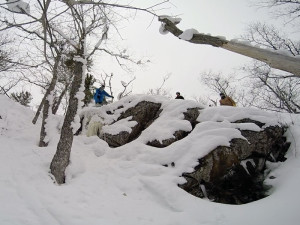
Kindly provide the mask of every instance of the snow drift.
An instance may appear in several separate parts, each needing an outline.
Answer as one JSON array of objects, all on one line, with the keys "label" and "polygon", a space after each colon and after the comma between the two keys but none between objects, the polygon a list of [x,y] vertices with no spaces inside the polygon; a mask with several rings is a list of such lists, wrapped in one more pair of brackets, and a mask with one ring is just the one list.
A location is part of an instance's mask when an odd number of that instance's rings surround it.
[{"label": "snow drift", "polygon": [[[0,224],[6,225],[65,224],[114,225],[118,224],[127,225],[173,225],[226,224],[230,225],[253,224],[293,225],[298,223],[300,216],[298,212],[299,199],[298,188],[300,177],[299,156],[300,119],[298,115],[271,113],[249,108],[218,107],[206,108],[193,101],[166,100],[159,97],[141,96],[132,96],[101,108],[106,112],[115,110],[122,105],[130,106],[149,98],[163,105],[165,115],[170,115],[173,120],[180,120],[183,116],[182,112],[189,108],[198,107],[202,108],[198,121],[207,127],[206,132],[198,132],[167,147],[168,151],[146,145],[145,142],[156,136],[166,136],[171,135],[165,127],[169,122],[175,129],[188,126],[184,123],[174,123],[166,117],[153,125],[150,132],[145,132],[132,142],[117,148],[110,148],[107,143],[96,136],[79,135],[75,137],[71,155],[71,163],[68,168],[66,184],[58,186],[53,181],[49,171],[50,163],[55,152],[59,136],[60,120],[54,118],[49,127],[50,143],[45,149],[37,147],[40,126],[31,124],[33,112],[11,101],[4,96],[0,96],[0,146],[1,151],[0,158],[1,173],[0,180]],[[242,137],[230,123],[246,116],[267,124],[284,124],[288,126],[286,136],[291,146],[286,156],[287,160],[283,163],[272,164],[273,170],[272,175],[277,178],[265,181],[273,186],[271,195],[261,200],[238,206],[218,204],[192,196],[176,185],[186,181],[180,176],[184,172],[192,172],[198,158],[205,155],[214,148],[220,145],[227,146],[232,138]],[[106,115],[105,121],[113,122],[118,113]],[[222,123],[225,133],[213,124],[217,121]],[[170,165],[174,161],[176,166],[163,167],[164,164]],[[257,127],[249,127],[246,129],[257,129]],[[124,125],[133,126],[125,121]],[[118,112],[126,110],[120,108]]]}]

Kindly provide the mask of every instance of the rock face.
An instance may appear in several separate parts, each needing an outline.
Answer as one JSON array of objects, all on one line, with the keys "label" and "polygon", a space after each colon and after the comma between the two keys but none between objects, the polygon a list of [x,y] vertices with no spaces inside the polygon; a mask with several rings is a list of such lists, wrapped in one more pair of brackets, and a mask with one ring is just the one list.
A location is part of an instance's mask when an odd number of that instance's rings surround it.
[{"label": "rock face", "polygon": [[[191,173],[185,173],[181,176],[186,177],[187,183],[178,186],[195,196],[202,198],[206,197],[212,201],[217,202],[231,204],[242,204],[254,201],[262,198],[266,196],[269,187],[264,185],[266,161],[285,161],[284,155],[288,149],[289,145],[283,136],[284,128],[277,126],[273,127],[268,127],[261,132],[247,131],[248,130],[241,131],[242,135],[248,140],[238,139],[232,139],[230,147],[220,146],[218,147],[203,158],[199,159],[199,165],[195,167],[195,171]],[[262,127],[264,124],[254,121],[250,121]],[[236,122],[248,122],[251,120],[244,120]]]},{"label": "rock face", "polygon": [[[161,111],[161,104],[151,102],[143,101],[139,103],[134,107],[130,108],[123,113],[121,115],[117,120],[118,121],[130,117],[132,117],[131,121],[136,121],[137,125],[133,127],[131,132],[125,132],[123,131],[116,135],[106,134],[108,133],[103,133],[103,139],[108,143],[110,147],[118,147],[130,142],[137,138],[141,133],[144,130],[154,122],[158,118]],[[168,146],[177,141],[187,136],[189,132],[179,130],[174,133],[174,138],[167,139],[160,142],[156,140],[147,143],[147,145],[155,147],[162,148]],[[184,114],[184,119],[189,121],[193,127],[198,123],[196,120],[199,115],[199,108],[193,108],[188,110]]]},{"label": "rock face", "polygon": [[[173,135],[175,137],[167,139],[160,142],[157,140],[152,141],[147,143],[147,145],[155,147],[162,148],[166,147],[177,141],[182,139],[187,136],[190,132],[179,130],[180,131],[176,131]],[[183,113],[184,115],[184,119],[190,122],[193,128],[194,128],[197,123],[198,123],[196,120],[199,115],[199,108],[189,108],[191,109],[187,109],[187,111]]]},{"label": "rock face", "polygon": [[157,140],[151,141],[146,144],[153,147],[162,148],[166,147],[177,141],[182,139],[188,135],[189,133],[190,132],[181,131],[177,131],[173,134],[174,138],[171,138],[164,140],[161,142]]},{"label": "rock face", "polygon": [[143,101],[139,103],[134,107],[130,108],[123,113],[121,115],[117,120],[118,121],[125,118],[132,117],[131,121],[136,121],[137,125],[133,127],[131,133],[123,131],[116,135],[106,134],[108,133],[103,133],[103,139],[108,143],[110,147],[118,147],[130,142],[137,138],[141,133],[144,130],[159,116],[161,104],[151,102]]},{"label": "rock face", "polygon": [[[263,184],[268,175],[266,168],[266,162],[270,162],[285,161],[284,156],[289,146],[284,136],[285,128],[278,125],[269,125],[265,127],[264,123],[252,119],[244,118],[231,123],[233,127],[239,127],[244,130],[239,130],[241,134],[238,138],[233,138],[230,142],[230,146],[219,146],[198,160],[198,165],[194,168],[194,172],[181,174],[187,182],[178,186],[194,196],[208,199],[215,202],[230,204],[243,204],[257,200],[266,197],[268,194],[269,187]],[[144,135],[143,131],[151,130],[151,135],[151,139],[145,140],[145,144],[158,148],[164,148],[188,136],[199,122],[201,108],[193,103],[191,108],[189,104],[179,111],[176,107],[182,106],[175,101],[167,104],[143,100],[133,103],[130,101],[127,102],[133,106],[128,107],[124,104],[109,108],[110,110],[104,109],[92,115],[99,118],[101,126],[103,120],[103,125],[112,128],[107,130],[97,131],[98,136],[108,143],[109,147],[118,147],[126,144],[138,138],[141,134]],[[178,129],[177,124],[171,130],[169,127],[162,129],[161,136],[167,131],[170,131],[166,138],[156,137],[156,132],[161,128],[156,124],[162,124],[171,117],[167,124],[172,124],[178,122],[185,125]],[[118,126],[120,121],[125,121],[129,127],[126,131],[112,132]],[[84,120],[82,116],[83,125],[82,128],[85,129],[91,120],[91,115],[87,113]],[[217,123],[223,114],[222,108],[219,108],[219,115],[209,114],[212,117],[218,118]],[[176,109],[168,108],[170,114],[164,114],[165,107],[171,106]],[[152,131],[150,125],[155,122],[155,130]],[[91,124],[95,124],[99,121],[95,119]],[[176,167],[176,162],[172,162],[171,165]],[[257,129],[250,130],[250,127],[256,127]],[[239,111],[236,112],[240,115],[244,115]]]},{"label": "rock face", "polygon": [[184,115],[184,119],[189,121],[194,129],[195,125],[200,122],[197,122],[197,119],[200,113],[200,111],[199,113],[200,108],[190,108],[186,110],[188,111],[183,113]]}]

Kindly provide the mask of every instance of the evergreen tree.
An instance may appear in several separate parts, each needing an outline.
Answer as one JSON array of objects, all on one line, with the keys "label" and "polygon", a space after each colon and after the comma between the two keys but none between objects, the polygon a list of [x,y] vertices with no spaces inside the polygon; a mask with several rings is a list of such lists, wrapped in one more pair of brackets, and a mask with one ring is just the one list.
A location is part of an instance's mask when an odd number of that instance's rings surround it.
[{"label": "evergreen tree", "polygon": [[25,106],[28,107],[29,107],[29,105],[32,99],[32,94],[27,91],[22,91],[18,93],[16,92],[17,93],[12,93],[11,96],[15,101],[20,103],[20,104]]},{"label": "evergreen tree", "polygon": [[85,91],[84,89],[85,96],[83,102],[84,100],[84,106],[86,106],[92,101],[93,97],[93,93],[92,89],[93,85],[96,80],[95,79],[92,74],[87,74],[85,81]]}]

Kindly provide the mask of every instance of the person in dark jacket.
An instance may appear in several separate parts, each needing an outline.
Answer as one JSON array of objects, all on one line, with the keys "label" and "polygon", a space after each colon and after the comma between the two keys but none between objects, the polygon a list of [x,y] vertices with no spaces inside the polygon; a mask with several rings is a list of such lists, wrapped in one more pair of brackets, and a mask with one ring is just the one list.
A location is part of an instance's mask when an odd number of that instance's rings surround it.
[{"label": "person in dark jacket", "polygon": [[184,97],[180,95],[180,92],[176,92],[176,96],[175,99],[184,99]]},{"label": "person in dark jacket", "polygon": [[114,97],[110,95],[104,90],[105,86],[103,85],[102,84],[100,88],[96,89],[96,93],[94,94],[94,98],[96,105],[102,105],[106,102],[105,100],[105,96],[108,97],[114,98]]}]

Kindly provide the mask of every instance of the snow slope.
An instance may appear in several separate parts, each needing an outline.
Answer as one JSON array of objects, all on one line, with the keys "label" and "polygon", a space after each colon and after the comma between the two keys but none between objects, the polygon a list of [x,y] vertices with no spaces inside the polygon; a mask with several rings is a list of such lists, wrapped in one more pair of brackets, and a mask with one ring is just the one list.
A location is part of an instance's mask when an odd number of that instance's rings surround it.
[{"label": "snow slope", "polygon": [[[186,108],[198,106],[194,101],[168,100],[158,97],[152,97],[151,100],[162,103],[163,111],[162,118],[150,126],[151,132],[145,132],[136,140],[121,147],[112,149],[102,140],[95,136],[89,137],[83,135],[75,137],[71,155],[71,163],[66,172],[68,181],[63,185],[56,185],[49,173],[49,167],[57,145],[62,118],[53,117],[49,125],[50,145],[46,148],[37,147],[41,125],[30,124],[34,114],[30,109],[23,107],[0,94],[0,225],[142,225],[217,225],[248,225],[252,224],[297,225],[300,219],[299,208],[300,195],[298,189],[300,181],[300,164],[299,160],[300,142],[300,117],[294,115],[269,113],[249,108],[215,107],[203,109],[198,119],[200,122],[189,136],[163,149],[159,149],[144,145],[145,141],[152,139],[154,131],[156,136],[163,135],[168,136],[168,124],[176,124],[175,128],[188,127],[182,120],[182,113]],[[197,198],[180,189],[177,184],[185,181],[179,176],[184,172],[192,171],[197,159],[219,145],[228,145],[232,138],[242,136],[236,128],[258,130],[258,127],[247,125],[231,124],[230,122],[246,116],[269,124],[284,123],[290,126],[286,134],[292,145],[287,155],[288,159],[283,163],[269,164],[274,168],[272,175],[277,178],[265,182],[273,185],[272,194],[268,197],[252,203],[237,206],[220,204]],[[150,98],[146,96],[131,96],[115,103],[105,106],[100,110],[117,109],[122,103],[133,104]],[[165,167],[161,165],[175,162],[175,167]]]}]

